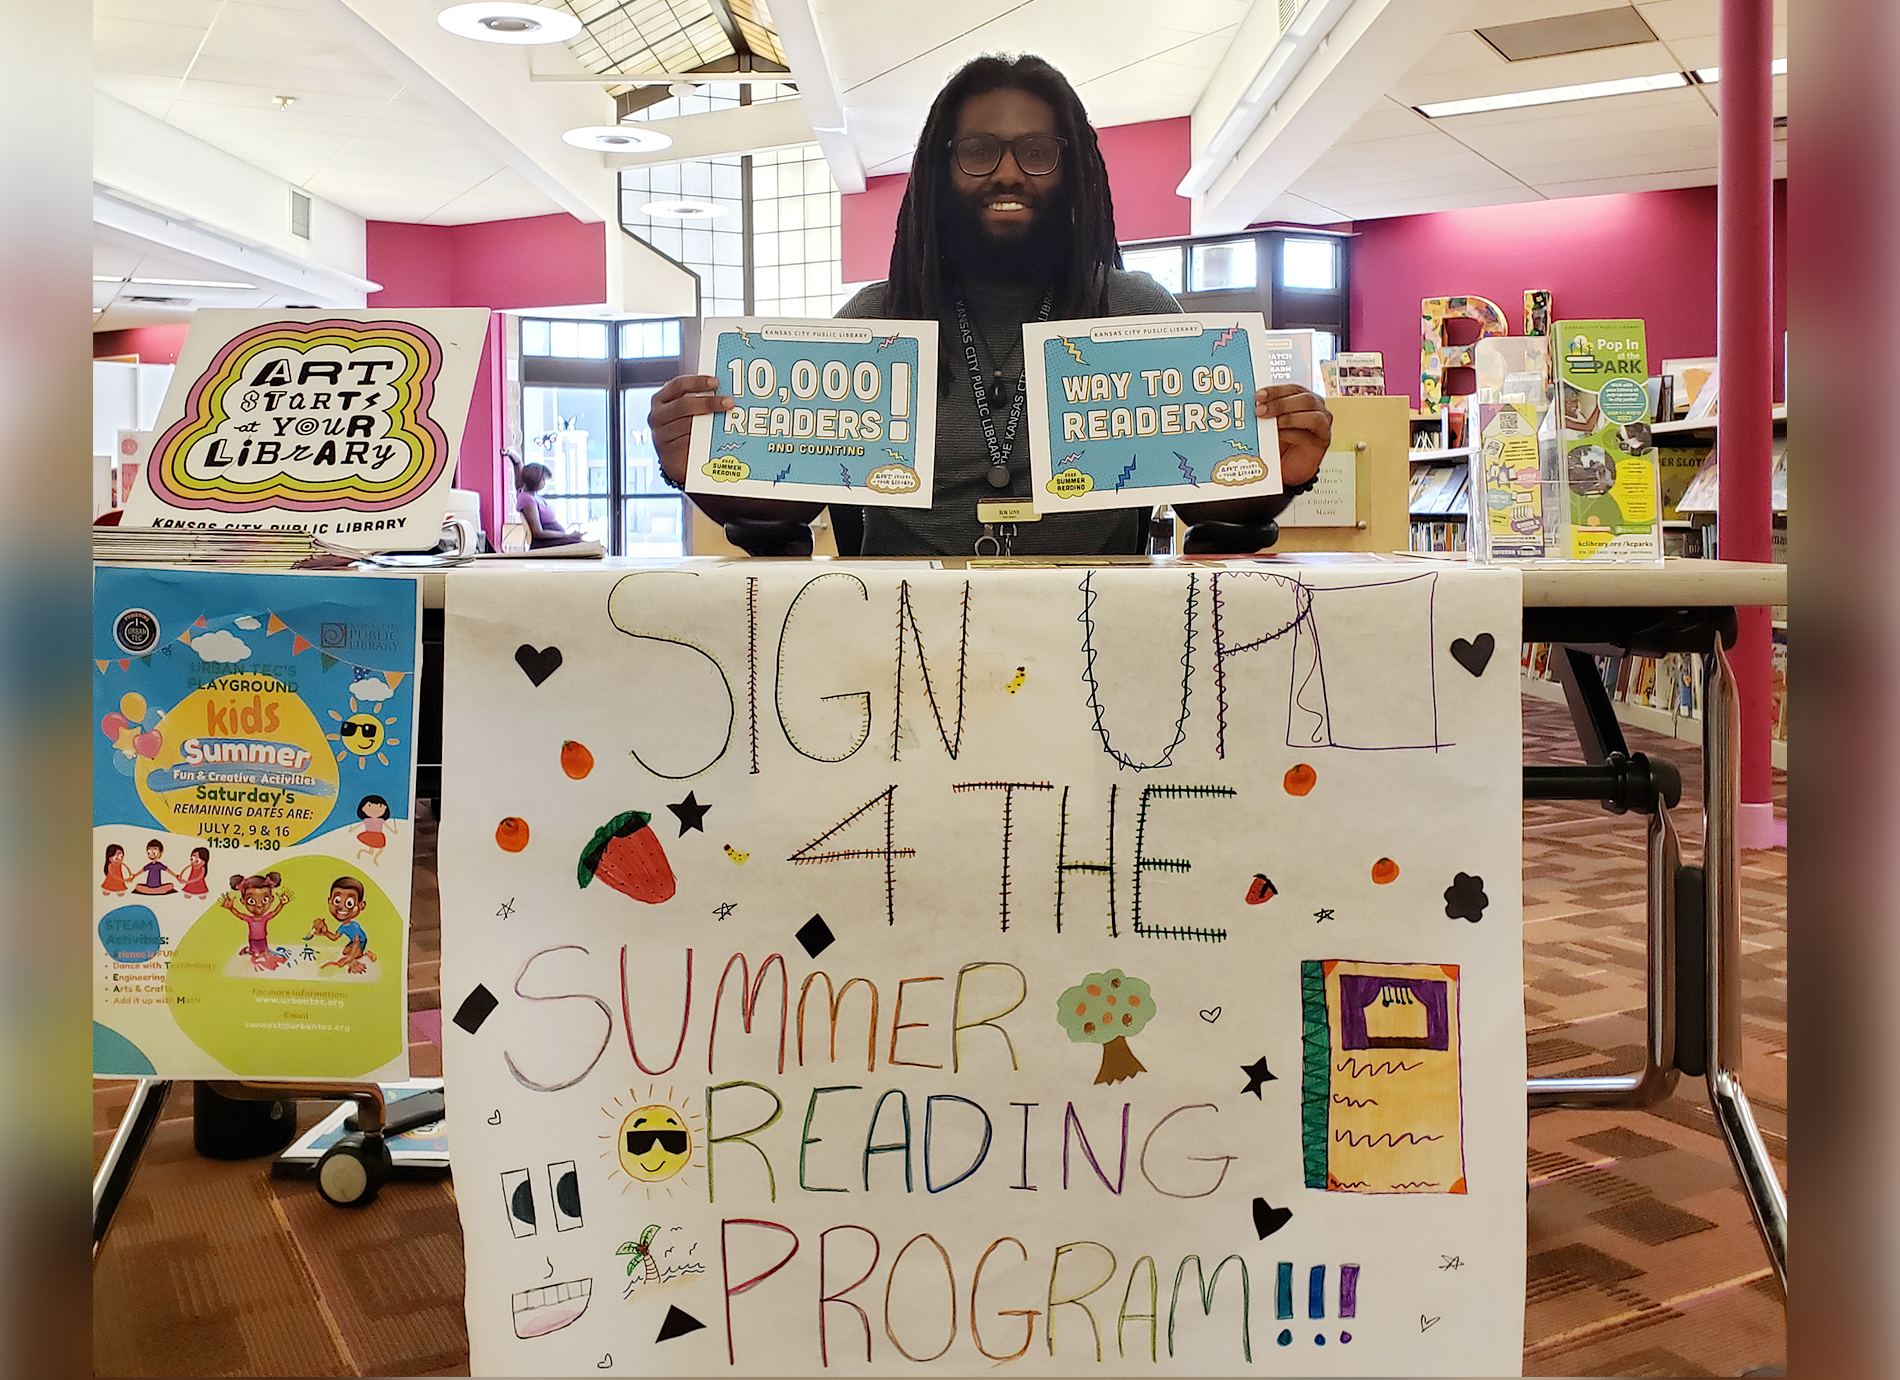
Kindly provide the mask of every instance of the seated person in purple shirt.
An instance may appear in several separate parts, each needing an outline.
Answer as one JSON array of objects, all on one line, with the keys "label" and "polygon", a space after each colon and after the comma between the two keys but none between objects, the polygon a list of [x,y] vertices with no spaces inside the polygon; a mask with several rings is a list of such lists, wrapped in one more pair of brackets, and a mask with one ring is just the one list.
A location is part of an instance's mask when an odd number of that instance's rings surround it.
[{"label": "seated person in purple shirt", "polygon": [[523,466],[512,452],[504,452],[515,471],[516,507],[529,531],[531,549],[574,543],[583,539],[581,534],[567,532],[547,501],[539,497],[539,492],[553,475],[548,466],[533,461]]}]

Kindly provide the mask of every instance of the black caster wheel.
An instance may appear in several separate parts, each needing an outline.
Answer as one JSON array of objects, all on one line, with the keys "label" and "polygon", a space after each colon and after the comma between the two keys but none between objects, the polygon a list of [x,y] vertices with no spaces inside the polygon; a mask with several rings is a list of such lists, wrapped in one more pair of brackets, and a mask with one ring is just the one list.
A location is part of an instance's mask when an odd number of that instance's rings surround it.
[{"label": "black caster wheel", "polygon": [[388,1176],[392,1165],[391,1155],[382,1137],[355,1132],[345,1136],[325,1153],[317,1165],[316,1176],[319,1191],[326,1200],[338,1207],[359,1207],[372,1201]]}]

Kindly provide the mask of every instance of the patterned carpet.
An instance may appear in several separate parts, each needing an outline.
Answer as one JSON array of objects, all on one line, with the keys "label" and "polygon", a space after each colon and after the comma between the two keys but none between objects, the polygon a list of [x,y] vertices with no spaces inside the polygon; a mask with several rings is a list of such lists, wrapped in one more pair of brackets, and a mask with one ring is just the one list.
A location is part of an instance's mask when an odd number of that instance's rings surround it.
[{"label": "patterned carpet", "polygon": [[[307,1180],[271,1177],[267,1161],[203,1161],[191,1149],[190,1085],[178,1085],[94,1270],[93,1361],[98,1375],[467,1375],[461,1242],[451,1183],[444,1177],[393,1180],[365,1211],[332,1209]],[[1529,1124],[1528,1283],[1525,1375],[1727,1376],[1786,1359],[1786,1322],[1780,1294],[1714,1125],[1702,1083],[1685,1079],[1671,1098],[1642,1112],[1537,1112]],[[1640,819],[1606,815],[1595,806],[1543,803],[1525,805],[1526,1003],[1531,1071],[1537,1075],[1629,1072],[1642,1065],[1644,831]],[[1744,1085],[1786,1183],[1786,853],[1743,855]],[[410,999],[413,1068],[419,1077],[440,1071],[439,918],[432,825],[419,820]],[[1631,729],[1631,749],[1671,757],[1684,771],[1685,798],[1677,814],[1686,856],[1699,851],[1699,751]],[[1527,762],[1579,760],[1562,707],[1524,700]],[[95,1085],[95,1163],[125,1108],[129,1084]],[[320,1119],[332,1104],[303,1104],[300,1125]],[[1785,808],[1785,778],[1776,773],[1777,802]]]}]

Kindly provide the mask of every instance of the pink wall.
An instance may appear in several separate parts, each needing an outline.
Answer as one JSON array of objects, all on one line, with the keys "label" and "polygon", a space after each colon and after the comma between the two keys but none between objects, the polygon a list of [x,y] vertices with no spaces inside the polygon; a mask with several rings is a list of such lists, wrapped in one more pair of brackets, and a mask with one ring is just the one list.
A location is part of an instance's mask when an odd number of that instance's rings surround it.
[{"label": "pink wall", "polygon": [[[1109,175],[1115,210],[1117,235],[1123,242],[1190,235],[1190,202],[1174,192],[1190,163],[1190,118],[1177,118],[1097,129],[1097,134]],[[845,283],[885,279],[907,174],[867,179],[867,191],[842,197],[842,276]]]},{"label": "pink wall", "polygon": [[92,336],[93,358],[129,354],[137,354],[142,364],[175,364],[187,330],[186,323],[180,323],[138,328],[95,332]]},{"label": "pink wall", "polygon": [[[370,307],[484,306],[494,312],[603,302],[606,297],[606,224],[586,224],[564,214],[447,226],[370,221],[366,227],[366,276],[384,286],[366,299]],[[491,314],[457,464],[455,485],[482,495],[483,527],[497,547],[513,484],[499,453],[504,385],[501,319]]]},{"label": "pink wall", "polygon": [[[1663,358],[1716,355],[1716,188],[1704,187],[1546,201],[1355,222],[1351,251],[1351,348],[1383,352],[1388,390],[1408,392],[1417,405],[1418,307],[1423,297],[1463,294],[1486,296],[1503,308],[1514,334],[1521,333],[1524,290],[1549,288],[1556,318],[1643,318],[1652,373]],[[1782,398],[1783,337],[1786,329],[1786,182],[1775,183],[1773,296],[1775,397]]]}]

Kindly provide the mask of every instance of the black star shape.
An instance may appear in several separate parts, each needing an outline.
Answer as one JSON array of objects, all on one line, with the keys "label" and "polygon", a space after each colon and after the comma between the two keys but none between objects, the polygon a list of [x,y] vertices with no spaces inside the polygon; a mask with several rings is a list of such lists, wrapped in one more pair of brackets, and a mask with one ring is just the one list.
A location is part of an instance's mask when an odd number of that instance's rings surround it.
[{"label": "black star shape", "polygon": [[714,914],[716,919],[722,921],[730,916],[736,909],[736,903],[723,903],[716,907]]},{"label": "black star shape", "polygon": [[497,917],[505,919],[510,918],[515,910],[512,897],[508,901],[503,903],[501,907],[496,913]]},{"label": "black star shape", "polygon": [[1333,909],[1329,908],[1322,908],[1314,913],[1316,922],[1322,922],[1335,918]]},{"label": "black star shape", "polygon": [[667,808],[676,815],[680,823],[679,837],[683,837],[689,829],[698,830],[704,833],[702,819],[711,807],[698,804],[693,793],[689,792],[685,800],[675,804],[668,804]]},{"label": "black star shape", "polygon": [[1261,1100],[1261,1088],[1266,1081],[1276,1081],[1276,1075],[1272,1074],[1268,1068],[1266,1060],[1263,1056],[1250,1065],[1242,1067],[1242,1071],[1248,1075],[1248,1083],[1242,1093],[1251,1093]]}]

